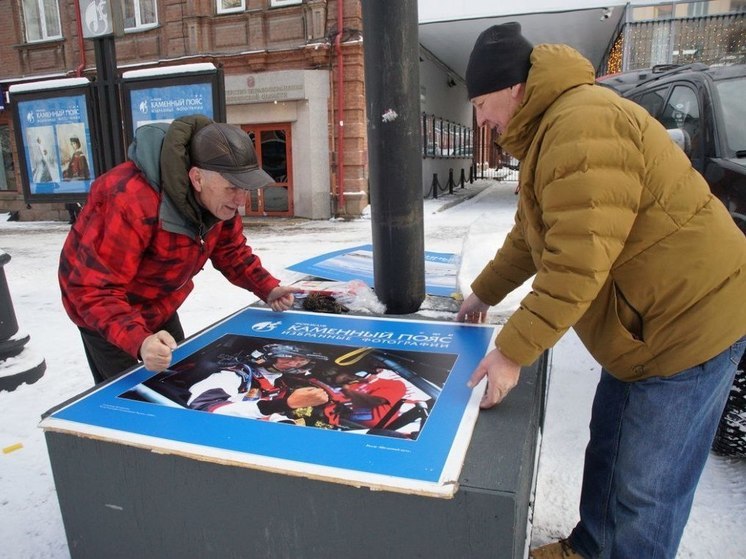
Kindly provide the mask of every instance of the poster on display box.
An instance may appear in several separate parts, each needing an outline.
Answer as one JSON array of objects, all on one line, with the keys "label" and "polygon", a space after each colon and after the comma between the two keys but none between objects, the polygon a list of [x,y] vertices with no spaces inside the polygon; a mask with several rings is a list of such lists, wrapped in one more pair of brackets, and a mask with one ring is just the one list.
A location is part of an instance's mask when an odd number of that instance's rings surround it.
[{"label": "poster on display box", "polygon": [[[288,270],[295,271],[330,280],[345,281],[357,279],[364,281],[369,287],[374,288],[373,245],[361,245],[319,255],[287,267]],[[458,291],[457,281],[460,259],[457,254],[425,251],[424,255],[425,263],[425,288],[427,294],[439,296],[450,297]]]},{"label": "poster on display box", "polygon": [[139,367],[53,410],[41,423],[44,428],[101,438],[111,441],[283,473],[379,489],[443,497],[453,496],[479,408],[482,388],[468,389],[467,380],[494,340],[495,326],[295,312],[276,313],[264,308],[246,308],[182,343],[174,352],[171,368],[158,374]]}]

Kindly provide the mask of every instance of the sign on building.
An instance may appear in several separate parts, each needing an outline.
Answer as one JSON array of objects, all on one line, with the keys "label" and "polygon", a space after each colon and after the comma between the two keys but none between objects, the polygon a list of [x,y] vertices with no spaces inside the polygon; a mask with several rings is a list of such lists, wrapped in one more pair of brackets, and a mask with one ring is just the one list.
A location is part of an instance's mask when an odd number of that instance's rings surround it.
[{"label": "sign on building", "polygon": [[121,6],[113,0],[79,0],[79,8],[83,33],[83,37],[87,39],[94,39],[110,35],[118,35],[122,33],[122,21]]}]

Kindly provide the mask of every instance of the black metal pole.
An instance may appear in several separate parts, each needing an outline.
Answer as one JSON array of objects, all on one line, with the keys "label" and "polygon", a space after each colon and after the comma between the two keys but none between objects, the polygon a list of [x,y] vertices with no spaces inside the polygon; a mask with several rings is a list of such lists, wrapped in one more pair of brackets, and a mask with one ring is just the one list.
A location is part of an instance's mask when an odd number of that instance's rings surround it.
[{"label": "black metal pole", "polygon": [[102,145],[100,146],[102,171],[106,171],[125,160],[125,149],[123,137],[122,118],[119,96],[119,79],[117,73],[116,53],[114,36],[106,36],[94,39],[94,46],[97,74],[95,85],[98,113],[97,118]]},{"label": "black metal pole", "polygon": [[420,118],[418,18],[416,0],[362,0],[364,39],[365,84],[366,90],[369,172],[375,290],[378,297],[386,306],[388,314],[405,314],[417,311],[425,296],[424,250]]},{"label": "black metal pole", "polygon": [[[10,255],[0,248],[0,345],[4,341],[10,339],[18,330],[18,325],[4,270],[4,265],[10,261]],[[0,358],[4,358],[1,354]]]}]

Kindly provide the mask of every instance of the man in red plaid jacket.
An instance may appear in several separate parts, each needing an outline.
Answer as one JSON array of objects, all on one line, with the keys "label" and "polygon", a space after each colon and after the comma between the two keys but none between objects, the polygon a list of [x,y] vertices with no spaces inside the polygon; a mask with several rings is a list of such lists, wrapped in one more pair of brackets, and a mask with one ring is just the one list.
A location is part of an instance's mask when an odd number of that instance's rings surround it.
[{"label": "man in red plaid jacket", "polygon": [[72,228],[63,246],[58,273],[64,308],[81,333],[86,354],[96,384],[114,376],[142,360],[146,368],[159,373],[170,365],[172,349],[185,337],[176,311],[193,289],[193,278],[209,260],[229,281],[256,294],[276,311],[288,310],[293,304],[295,288],[284,286],[266,270],[246,242],[238,209],[246,203],[247,191],[271,184],[274,180],[259,167],[250,137],[238,127],[214,122],[200,115],[179,118],[171,124],[151,124],[138,128],[135,140],[129,148],[129,161],[115,167],[94,181],[86,204]]}]

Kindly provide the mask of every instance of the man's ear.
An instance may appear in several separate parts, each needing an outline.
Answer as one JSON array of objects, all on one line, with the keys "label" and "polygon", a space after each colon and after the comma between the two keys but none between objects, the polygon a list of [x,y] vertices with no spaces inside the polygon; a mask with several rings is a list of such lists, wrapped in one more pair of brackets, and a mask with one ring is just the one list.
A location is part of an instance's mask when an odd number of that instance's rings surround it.
[{"label": "man's ear", "polygon": [[188,173],[189,178],[193,187],[195,191],[200,192],[202,191],[202,183],[204,176],[201,172],[197,167],[191,167]]},{"label": "man's ear", "polygon": [[510,93],[512,98],[517,99],[522,98],[525,92],[526,82],[522,82],[514,85],[510,87]]}]

